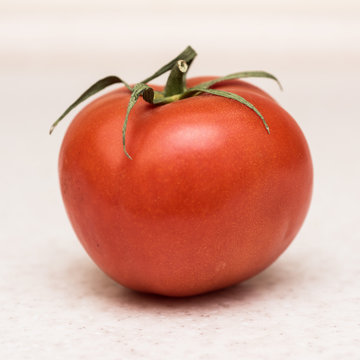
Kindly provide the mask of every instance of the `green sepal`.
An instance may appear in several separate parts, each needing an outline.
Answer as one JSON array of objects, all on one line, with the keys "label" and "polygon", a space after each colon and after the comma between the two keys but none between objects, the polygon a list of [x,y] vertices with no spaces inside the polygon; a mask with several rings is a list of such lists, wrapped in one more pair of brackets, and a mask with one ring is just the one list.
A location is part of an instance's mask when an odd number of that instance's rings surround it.
[{"label": "green sepal", "polygon": [[207,89],[216,84],[223,81],[230,80],[245,78],[253,77],[258,78],[269,78],[275,80],[279,86],[281,90],[283,89],[281,84],[277,78],[273,75],[267,72],[263,71],[246,71],[244,72],[239,72],[227,75],[228,76],[221,77],[205,82],[201,83],[196,86],[197,88],[199,87]]},{"label": "green sepal", "polygon": [[154,90],[147,85],[143,83],[139,83],[134,86],[134,87],[129,101],[125,118],[122,130],[123,145],[123,149],[125,154],[128,158],[132,160],[131,156],[128,153],[126,149],[126,131],[128,119],[131,110],[136,103],[140,95],[142,95],[144,99],[145,100],[150,103],[152,103],[152,99],[154,96]]},{"label": "green sepal", "polygon": [[235,100],[245,105],[252,110],[259,116],[262,121],[267,132],[270,134],[270,129],[263,116],[255,106],[242,97],[236,94],[229,92],[221,90],[213,89],[209,89],[203,88],[200,86],[198,87],[194,87],[190,89],[188,89],[189,96],[191,96],[191,92],[196,94],[197,93],[201,92],[223,97],[230,99]]},{"label": "green sepal", "polygon": [[194,49],[190,46],[188,46],[185,50],[172,60],[168,63],[162,67],[152,75],[145,79],[145,80],[141,81],[141,83],[147,83],[155,78],[159,77],[160,76],[166,72],[172,70],[172,69],[177,62],[177,61],[182,60],[186,62],[189,68],[194,59],[197,55],[197,54]]},{"label": "green sepal", "polygon": [[128,90],[132,92],[132,88],[123,80],[116,76],[108,76],[98,81],[89,88],[73,103],[68,107],[65,111],[53,124],[50,129],[49,133],[51,134],[59,122],[72,110],[82,102],[98,92],[111,85],[117,83],[123,83]]}]

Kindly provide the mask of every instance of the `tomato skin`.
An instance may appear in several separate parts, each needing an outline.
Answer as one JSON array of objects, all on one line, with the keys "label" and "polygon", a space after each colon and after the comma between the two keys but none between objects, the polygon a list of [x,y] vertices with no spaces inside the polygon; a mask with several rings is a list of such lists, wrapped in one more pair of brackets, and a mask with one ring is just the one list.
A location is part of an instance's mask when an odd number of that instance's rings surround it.
[{"label": "tomato skin", "polygon": [[[127,159],[122,148],[122,127],[130,94],[126,89],[115,90],[90,103],[73,120],[64,138],[59,157],[59,172],[62,195],[69,218],[80,241],[95,263],[107,274],[121,284],[135,290],[173,296],[190,296],[226,287],[254,276],[272,263],[288,246],[302,225],[310,203],[313,177],[311,156],[304,136],[295,121],[268,95],[258,88],[243,81],[233,80],[218,84],[214,88],[236,93],[252,103],[264,115],[272,134],[267,133],[259,117],[250,109],[235,101],[206,94],[155,107],[140,99],[130,114],[126,136],[127,149],[133,160]],[[187,81],[190,87],[209,78],[195,78]]]}]

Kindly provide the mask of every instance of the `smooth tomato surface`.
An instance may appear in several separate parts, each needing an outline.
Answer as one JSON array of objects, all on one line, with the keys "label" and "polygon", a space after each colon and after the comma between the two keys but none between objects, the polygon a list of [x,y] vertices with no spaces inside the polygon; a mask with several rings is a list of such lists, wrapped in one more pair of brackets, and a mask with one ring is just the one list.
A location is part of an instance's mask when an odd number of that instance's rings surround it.
[{"label": "smooth tomato surface", "polygon": [[[122,127],[130,94],[125,88],[113,91],[92,102],[77,115],[69,127],[62,144],[59,161],[60,183],[65,206],[75,232],[89,255],[102,270],[122,285],[140,291],[175,296],[188,296],[219,289],[249,278],[267,267],[286,249],[302,225],[310,203],[313,175],[311,158],[306,141],[299,127],[288,113],[279,106],[275,100],[258,88],[243,81],[235,80],[217,84],[214,88],[236,93],[252,103],[264,115],[272,134],[267,133],[259,117],[250,109],[236,101],[206,94],[155,107],[140,99],[130,114],[126,136],[127,149],[133,160],[127,159],[122,148]],[[188,80],[189,87],[209,79],[203,77]]]}]

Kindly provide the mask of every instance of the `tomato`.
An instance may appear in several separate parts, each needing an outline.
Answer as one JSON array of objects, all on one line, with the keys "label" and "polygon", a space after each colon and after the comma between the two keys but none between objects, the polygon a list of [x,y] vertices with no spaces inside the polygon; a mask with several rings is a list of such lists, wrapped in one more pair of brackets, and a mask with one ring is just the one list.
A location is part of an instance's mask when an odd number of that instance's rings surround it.
[{"label": "tomato", "polygon": [[[227,91],[241,96],[253,104],[265,118],[270,128],[268,135],[256,113],[247,107],[233,100],[209,94],[202,94],[159,106],[149,104],[140,98],[130,114],[126,135],[127,149],[133,160],[128,159],[122,149],[122,126],[131,94],[125,87],[106,94],[86,106],[72,121],[63,140],[59,160],[60,185],[67,213],[78,238],[94,262],[109,276],[124,286],[139,291],[174,296],[189,296],[227,287],[254,276],[274,262],[293,240],[305,218],[311,200],[313,173],[310,152],[302,131],[290,115],[271,97],[259,88],[241,80],[231,80],[216,84],[211,88]],[[186,83],[190,87],[212,78],[192,78]]]}]

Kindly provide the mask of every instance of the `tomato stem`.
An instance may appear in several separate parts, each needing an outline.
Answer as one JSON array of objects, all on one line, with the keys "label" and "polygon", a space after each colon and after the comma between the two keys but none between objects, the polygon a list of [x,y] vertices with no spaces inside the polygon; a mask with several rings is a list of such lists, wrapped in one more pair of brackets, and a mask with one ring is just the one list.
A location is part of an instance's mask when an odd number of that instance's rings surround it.
[{"label": "tomato stem", "polygon": [[183,60],[178,60],[174,66],[173,67],[168,78],[164,91],[164,96],[166,97],[175,95],[182,94],[185,92],[186,88],[186,74],[188,70],[188,66],[186,62]]}]

